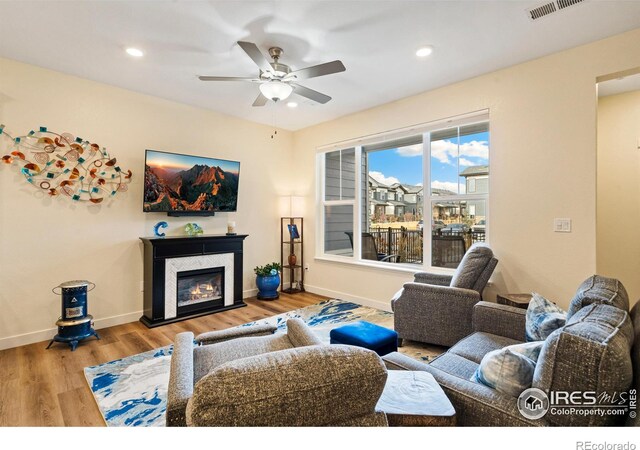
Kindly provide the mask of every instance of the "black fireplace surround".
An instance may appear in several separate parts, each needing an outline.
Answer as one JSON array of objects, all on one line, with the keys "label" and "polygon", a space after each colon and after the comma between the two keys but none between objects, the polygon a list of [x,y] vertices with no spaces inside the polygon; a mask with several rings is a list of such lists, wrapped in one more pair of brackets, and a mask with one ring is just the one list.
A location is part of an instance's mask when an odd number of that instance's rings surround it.
[{"label": "black fireplace surround", "polygon": [[[230,309],[246,306],[242,299],[243,257],[243,241],[249,235],[205,235],[193,237],[140,238],[143,243],[144,259],[144,292],[143,315],[139,320],[148,327],[153,327]],[[216,254],[229,254],[233,254],[233,290],[234,296],[232,305],[224,305],[225,275],[223,267],[198,269],[178,273],[176,299],[170,300],[176,302],[177,316],[169,318],[165,318],[165,265],[167,259]]]}]

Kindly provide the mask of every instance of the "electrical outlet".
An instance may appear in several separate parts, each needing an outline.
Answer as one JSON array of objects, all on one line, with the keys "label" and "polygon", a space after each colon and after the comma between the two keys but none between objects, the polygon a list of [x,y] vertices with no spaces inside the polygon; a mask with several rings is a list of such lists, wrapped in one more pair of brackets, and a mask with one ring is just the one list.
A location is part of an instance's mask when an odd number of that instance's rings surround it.
[{"label": "electrical outlet", "polygon": [[309,267],[310,268],[308,263],[306,263],[304,267],[305,271],[309,271]]},{"label": "electrical outlet", "polygon": [[563,232],[570,233],[571,231],[571,219],[569,218],[555,218],[554,221],[554,232]]}]

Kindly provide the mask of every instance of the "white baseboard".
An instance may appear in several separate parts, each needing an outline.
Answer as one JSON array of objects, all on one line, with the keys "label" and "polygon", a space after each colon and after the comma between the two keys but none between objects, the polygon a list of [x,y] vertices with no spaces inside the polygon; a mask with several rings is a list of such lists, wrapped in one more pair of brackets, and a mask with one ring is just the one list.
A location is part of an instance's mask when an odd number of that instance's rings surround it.
[{"label": "white baseboard", "polygon": [[258,289],[256,288],[253,289],[243,290],[243,299],[244,299],[256,296],[258,292]]},{"label": "white baseboard", "polygon": [[95,329],[99,329],[138,321],[143,314],[142,310],[133,312],[101,319],[97,319],[93,322],[95,322]]},{"label": "white baseboard", "polygon": [[[51,340],[57,333],[57,327],[46,329],[18,335],[0,338],[0,350],[3,350],[16,347]],[[104,328],[115,326],[138,321],[143,314],[143,311],[138,311],[115,316],[94,320],[94,328],[97,330]],[[256,287],[252,289],[244,290],[242,294],[244,299],[257,296],[258,291]],[[334,294],[320,294],[329,296]]]},{"label": "white baseboard", "polygon": [[363,305],[391,312],[390,301],[385,302],[352,295],[319,287],[305,284],[305,290],[312,293],[329,297],[344,300],[351,301]]},{"label": "white baseboard", "polygon": [[[0,350],[2,350],[49,340],[56,336],[58,329],[56,327],[33,332],[2,338],[0,340]],[[94,327],[96,330],[113,326],[138,321],[142,314],[142,311],[135,312],[94,320]]]}]

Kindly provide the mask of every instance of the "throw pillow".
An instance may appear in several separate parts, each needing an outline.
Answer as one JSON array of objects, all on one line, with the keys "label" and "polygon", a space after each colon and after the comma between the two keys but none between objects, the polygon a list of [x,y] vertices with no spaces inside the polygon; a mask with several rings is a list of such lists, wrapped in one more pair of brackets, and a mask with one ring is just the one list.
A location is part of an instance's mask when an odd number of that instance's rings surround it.
[{"label": "throw pillow", "polygon": [[471,381],[482,384],[514,397],[518,397],[523,391],[531,386],[533,379],[537,359],[543,345],[543,341],[533,342],[513,345],[489,352],[483,358],[479,366],[471,377]]},{"label": "throw pillow", "polygon": [[554,304],[537,293],[533,293],[533,296],[528,306],[526,314],[526,341],[528,342],[545,340],[549,335],[559,328],[563,327],[566,323],[567,313]]}]

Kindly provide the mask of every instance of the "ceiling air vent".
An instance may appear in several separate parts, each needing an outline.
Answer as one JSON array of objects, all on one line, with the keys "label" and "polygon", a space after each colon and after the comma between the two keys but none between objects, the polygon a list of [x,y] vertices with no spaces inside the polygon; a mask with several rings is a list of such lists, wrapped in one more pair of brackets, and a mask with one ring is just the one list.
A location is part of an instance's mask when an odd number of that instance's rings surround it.
[{"label": "ceiling air vent", "polygon": [[533,9],[529,10],[529,15],[532,20],[536,20],[541,18],[549,14],[556,12],[557,10],[554,2],[551,2]]},{"label": "ceiling air vent", "polygon": [[559,9],[563,9],[576,4],[581,3],[585,0],[557,0],[556,2]]},{"label": "ceiling air vent", "polygon": [[528,9],[527,12],[528,15],[531,20],[536,20],[569,7],[585,2],[587,0],[555,0],[532,9]]}]

